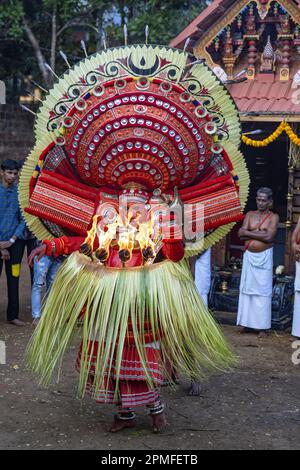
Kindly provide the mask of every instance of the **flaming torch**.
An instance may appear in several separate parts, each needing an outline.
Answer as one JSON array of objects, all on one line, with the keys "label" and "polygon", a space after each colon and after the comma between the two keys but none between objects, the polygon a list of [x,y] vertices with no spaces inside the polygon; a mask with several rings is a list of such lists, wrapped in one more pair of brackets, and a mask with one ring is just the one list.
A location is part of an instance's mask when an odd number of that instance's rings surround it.
[{"label": "flaming torch", "polygon": [[92,228],[88,231],[87,236],[84,242],[81,246],[79,251],[85,255],[90,257],[92,260],[93,246],[96,234],[98,218],[98,215],[95,215],[93,218]]}]

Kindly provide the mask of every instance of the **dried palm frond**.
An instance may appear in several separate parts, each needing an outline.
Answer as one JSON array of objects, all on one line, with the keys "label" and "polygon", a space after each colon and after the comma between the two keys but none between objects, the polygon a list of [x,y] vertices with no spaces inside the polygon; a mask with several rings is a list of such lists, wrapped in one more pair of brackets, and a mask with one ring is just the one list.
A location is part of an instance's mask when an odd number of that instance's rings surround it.
[{"label": "dried palm frond", "polygon": [[[47,385],[50,381],[54,370],[60,363],[67,348],[76,332],[78,319],[84,306],[85,310],[82,331],[82,351],[80,368],[79,395],[84,395],[91,367],[89,351],[96,340],[98,345],[94,376],[95,389],[105,389],[114,362],[114,376],[118,386],[123,347],[127,340],[127,328],[129,319],[132,324],[134,340],[149,386],[153,386],[152,378],[147,366],[144,333],[144,319],[150,323],[154,341],[159,341],[164,364],[170,363],[188,376],[198,379],[205,377],[207,373],[214,371],[225,371],[234,364],[234,357],[217,325],[210,315],[199,296],[192,278],[187,262],[175,263],[167,261],[143,268],[118,269],[108,268],[93,263],[86,257],[76,252],[71,255],[59,271],[44,309],[43,315],[28,347],[26,360],[30,368],[39,375],[42,384]],[[164,373],[171,381],[170,372],[165,367]]]}]

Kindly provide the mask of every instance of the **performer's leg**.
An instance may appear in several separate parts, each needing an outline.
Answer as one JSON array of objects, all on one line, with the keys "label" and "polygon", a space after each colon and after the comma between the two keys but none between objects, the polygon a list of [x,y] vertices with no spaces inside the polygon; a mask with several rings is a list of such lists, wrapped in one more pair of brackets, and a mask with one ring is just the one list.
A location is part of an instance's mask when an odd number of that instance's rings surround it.
[{"label": "performer's leg", "polygon": [[136,416],[132,408],[126,407],[118,406],[118,411],[116,415],[114,417],[114,421],[110,429],[110,432],[116,432],[120,431],[125,428],[133,428],[136,423],[136,419],[135,421]]},{"label": "performer's leg", "polygon": [[164,411],[164,404],[162,404],[161,400],[157,399],[154,403],[147,405],[148,410],[149,408],[149,413],[152,419],[153,432],[155,433],[159,433],[167,424],[167,422],[166,417]]}]

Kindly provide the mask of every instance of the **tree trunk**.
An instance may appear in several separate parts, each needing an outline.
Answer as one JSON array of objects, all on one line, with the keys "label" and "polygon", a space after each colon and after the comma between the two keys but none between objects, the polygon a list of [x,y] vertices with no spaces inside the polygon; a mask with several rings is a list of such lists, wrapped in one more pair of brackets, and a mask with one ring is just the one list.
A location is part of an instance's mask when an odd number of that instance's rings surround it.
[{"label": "tree trunk", "polygon": [[96,44],[96,50],[99,51],[100,51],[102,46],[103,28],[103,23],[102,12],[99,10],[97,10],[96,17],[96,25],[98,32]]},{"label": "tree trunk", "polygon": [[34,50],[34,52],[36,56],[39,68],[43,77],[46,87],[51,87],[53,80],[45,66],[45,59],[40,47],[40,46],[36,38],[25,17],[23,17],[23,20],[24,28]]},{"label": "tree trunk", "polygon": [[121,18],[121,26],[124,26],[125,24],[126,13],[125,12],[125,5],[124,0],[119,0],[119,11]]},{"label": "tree trunk", "polygon": [[52,29],[51,46],[51,50],[50,65],[53,71],[55,71],[56,61],[56,52],[57,32],[57,25],[56,8],[56,4],[53,8],[52,17]]}]

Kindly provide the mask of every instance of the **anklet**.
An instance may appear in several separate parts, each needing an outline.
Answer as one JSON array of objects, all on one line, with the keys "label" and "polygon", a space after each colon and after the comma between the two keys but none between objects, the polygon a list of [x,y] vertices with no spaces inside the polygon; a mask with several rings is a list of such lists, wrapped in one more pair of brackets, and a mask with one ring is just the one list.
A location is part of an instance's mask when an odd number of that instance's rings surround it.
[{"label": "anklet", "polygon": [[149,410],[149,414],[153,416],[154,415],[156,415],[161,414],[164,410],[164,403],[163,405],[159,399],[158,401],[153,404],[149,405],[148,406]]},{"label": "anklet", "polygon": [[118,412],[115,416],[120,420],[131,420],[135,418],[136,416],[132,409],[128,408],[124,409],[125,408],[120,408]]}]

